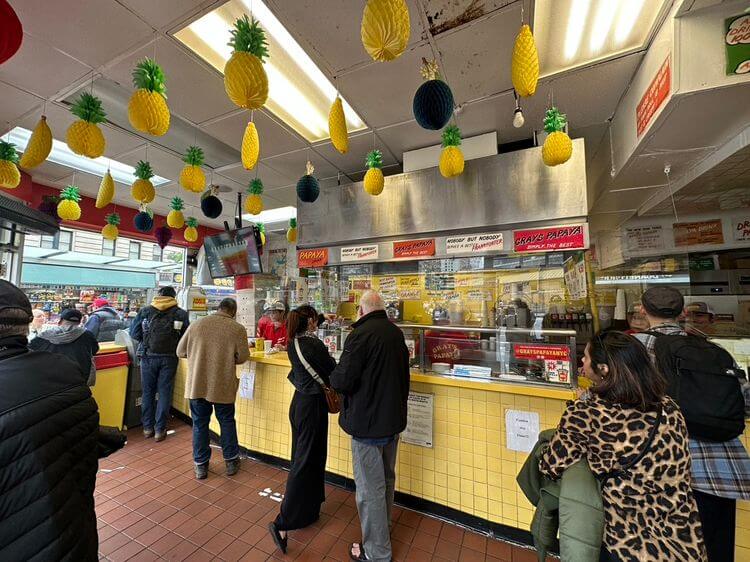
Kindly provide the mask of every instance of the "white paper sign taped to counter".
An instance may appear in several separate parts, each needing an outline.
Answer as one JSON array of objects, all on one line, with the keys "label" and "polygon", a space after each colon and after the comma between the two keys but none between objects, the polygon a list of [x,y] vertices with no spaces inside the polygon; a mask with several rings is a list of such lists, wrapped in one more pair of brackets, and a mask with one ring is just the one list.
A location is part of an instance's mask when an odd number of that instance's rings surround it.
[{"label": "white paper sign taped to counter", "polygon": [[408,401],[407,427],[401,435],[401,438],[404,442],[429,448],[433,448],[433,413],[434,395],[425,393],[409,392]]},{"label": "white paper sign taped to counter", "polygon": [[507,409],[505,415],[506,437],[506,445],[508,449],[515,451],[530,453],[537,441],[540,430],[539,414],[535,412],[514,410]]},{"label": "white paper sign taped to counter", "polygon": [[250,400],[254,400],[254,390],[256,370],[256,362],[253,361],[245,364],[241,372],[240,378],[239,393],[240,397]]}]

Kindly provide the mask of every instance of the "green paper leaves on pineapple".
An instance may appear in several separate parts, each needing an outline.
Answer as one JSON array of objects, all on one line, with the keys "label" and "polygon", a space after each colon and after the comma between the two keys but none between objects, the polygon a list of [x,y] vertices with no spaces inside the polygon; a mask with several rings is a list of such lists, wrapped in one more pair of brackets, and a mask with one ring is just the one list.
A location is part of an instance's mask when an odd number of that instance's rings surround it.
[{"label": "green paper leaves on pineapple", "polygon": [[544,130],[548,133],[563,131],[567,123],[567,116],[561,112],[554,106],[549,109],[546,112],[544,120]]},{"label": "green paper leaves on pineapple", "polygon": [[205,159],[203,150],[197,146],[190,146],[187,150],[183,160],[186,164],[193,166],[202,166]]},{"label": "green paper leaves on pineapple", "polygon": [[8,161],[18,165],[19,159],[19,155],[15,147],[16,145],[10,142],[0,141],[0,160],[4,161]]},{"label": "green paper leaves on pineapple", "polygon": [[80,96],[70,108],[71,113],[84,121],[94,124],[98,124],[106,121],[106,114],[102,107],[102,101],[97,97],[87,92],[82,92]]},{"label": "green paper leaves on pineapple", "polygon": [[462,142],[460,130],[456,125],[447,126],[442,135],[442,147],[459,146]]},{"label": "green paper leaves on pineapple", "polygon": [[179,197],[173,197],[170,204],[171,209],[175,211],[179,211],[183,210],[184,206],[184,200]]},{"label": "green paper leaves on pineapple", "polygon": [[134,174],[138,178],[144,180],[150,180],[154,175],[153,170],[149,162],[143,161],[141,160],[136,164]]},{"label": "green paper leaves on pineapple", "polygon": [[248,19],[247,15],[243,15],[243,17],[236,20],[234,27],[230,32],[232,36],[228,44],[236,52],[247,52],[254,55],[264,63],[264,58],[268,56],[268,45],[264,31],[260,26],[259,21],[252,17],[252,22]]},{"label": "green paper leaves on pineapple", "polygon": [[120,215],[117,213],[111,213],[106,216],[106,223],[115,226],[119,226],[121,221]]},{"label": "green paper leaves on pineapple", "polygon": [[368,168],[382,168],[383,162],[382,157],[382,153],[379,149],[375,149],[368,153],[366,159],[366,164]]},{"label": "green paper leaves on pineapple", "polygon": [[253,195],[262,195],[264,191],[264,187],[261,179],[255,177],[250,183],[248,188],[247,193]]},{"label": "green paper leaves on pineapple", "polygon": [[77,186],[70,185],[63,189],[60,196],[62,200],[80,202],[81,198],[79,190]]},{"label": "green paper leaves on pineapple", "polygon": [[295,218],[291,218],[289,222],[289,227],[293,229],[296,228],[297,228],[297,219]]},{"label": "green paper leaves on pineapple", "polygon": [[166,99],[166,91],[165,76],[163,71],[159,65],[152,59],[147,57],[138,63],[132,72],[132,76],[134,85],[137,89],[143,89],[160,94]]},{"label": "green paper leaves on pineapple", "polygon": [[196,228],[198,227],[198,221],[197,219],[193,217],[188,217],[185,223],[187,227]]}]

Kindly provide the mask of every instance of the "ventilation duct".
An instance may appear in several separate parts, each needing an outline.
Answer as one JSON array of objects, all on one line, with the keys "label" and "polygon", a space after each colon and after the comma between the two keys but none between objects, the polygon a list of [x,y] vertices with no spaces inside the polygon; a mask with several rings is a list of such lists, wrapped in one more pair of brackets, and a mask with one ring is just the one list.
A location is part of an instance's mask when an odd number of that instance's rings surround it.
[{"label": "ventilation duct", "polygon": [[40,234],[55,235],[59,230],[59,226],[56,220],[48,215],[30,207],[19,201],[0,194],[0,228],[9,229],[14,225],[16,229],[26,234]]}]

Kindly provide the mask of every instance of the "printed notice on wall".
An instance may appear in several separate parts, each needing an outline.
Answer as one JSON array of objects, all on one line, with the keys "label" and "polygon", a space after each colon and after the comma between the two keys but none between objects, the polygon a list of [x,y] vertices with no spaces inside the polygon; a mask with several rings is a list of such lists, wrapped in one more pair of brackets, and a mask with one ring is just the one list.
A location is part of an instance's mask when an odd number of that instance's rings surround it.
[{"label": "printed notice on wall", "polygon": [[587,284],[585,262],[584,258],[582,254],[578,254],[567,259],[563,264],[564,276],[564,281],[570,295],[570,298],[574,300],[583,299],[587,298]]},{"label": "printed notice on wall", "polygon": [[246,362],[241,372],[240,378],[239,393],[240,397],[250,400],[254,400],[254,390],[256,370],[256,362]]},{"label": "printed notice on wall", "polygon": [[535,412],[512,410],[508,409],[505,415],[506,437],[506,445],[508,449],[515,451],[528,453],[531,452],[538,438],[540,427],[539,414]]},{"label": "printed notice on wall", "polygon": [[651,226],[645,226],[626,229],[627,249],[628,253],[637,253],[663,250],[665,246],[664,228],[660,225],[655,225]]},{"label": "printed notice on wall", "polygon": [[353,246],[345,247],[341,248],[340,255],[341,262],[353,262],[371,260],[377,260],[379,255],[379,247],[376,243],[371,245]]},{"label": "printed notice on wall", "polygon": [[750,241],[750,216],[740,216],[732,219],[733,228],[735,241]]},{"label": "printed notice on wall", "polygon": [[480,252],[499,251],[503,250],[503,233],[488,233],[486,234],[479,234],[449,237],[446,240],[446,253],[450,254],[475,253]]},{"label": "printed notice on wall", "polygon": [[415,445],[431,448],[433,447],[433,413],[434,395],[425,393],[409,392],[408,404],[407,427],[401,435],[402,441]]}]

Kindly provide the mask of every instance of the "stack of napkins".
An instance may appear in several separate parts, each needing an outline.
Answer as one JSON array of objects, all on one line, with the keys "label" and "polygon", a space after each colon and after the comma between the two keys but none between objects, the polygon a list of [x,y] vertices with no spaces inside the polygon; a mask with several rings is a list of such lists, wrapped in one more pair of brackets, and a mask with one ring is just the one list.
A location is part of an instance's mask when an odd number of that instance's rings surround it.
[{"label": "stack of napkins", "polygon": [[491,376],[492,370],[490,367],[482,366],[472,365],[454,364],[453,374],[459,376],[482,377],[487,377]]}]

